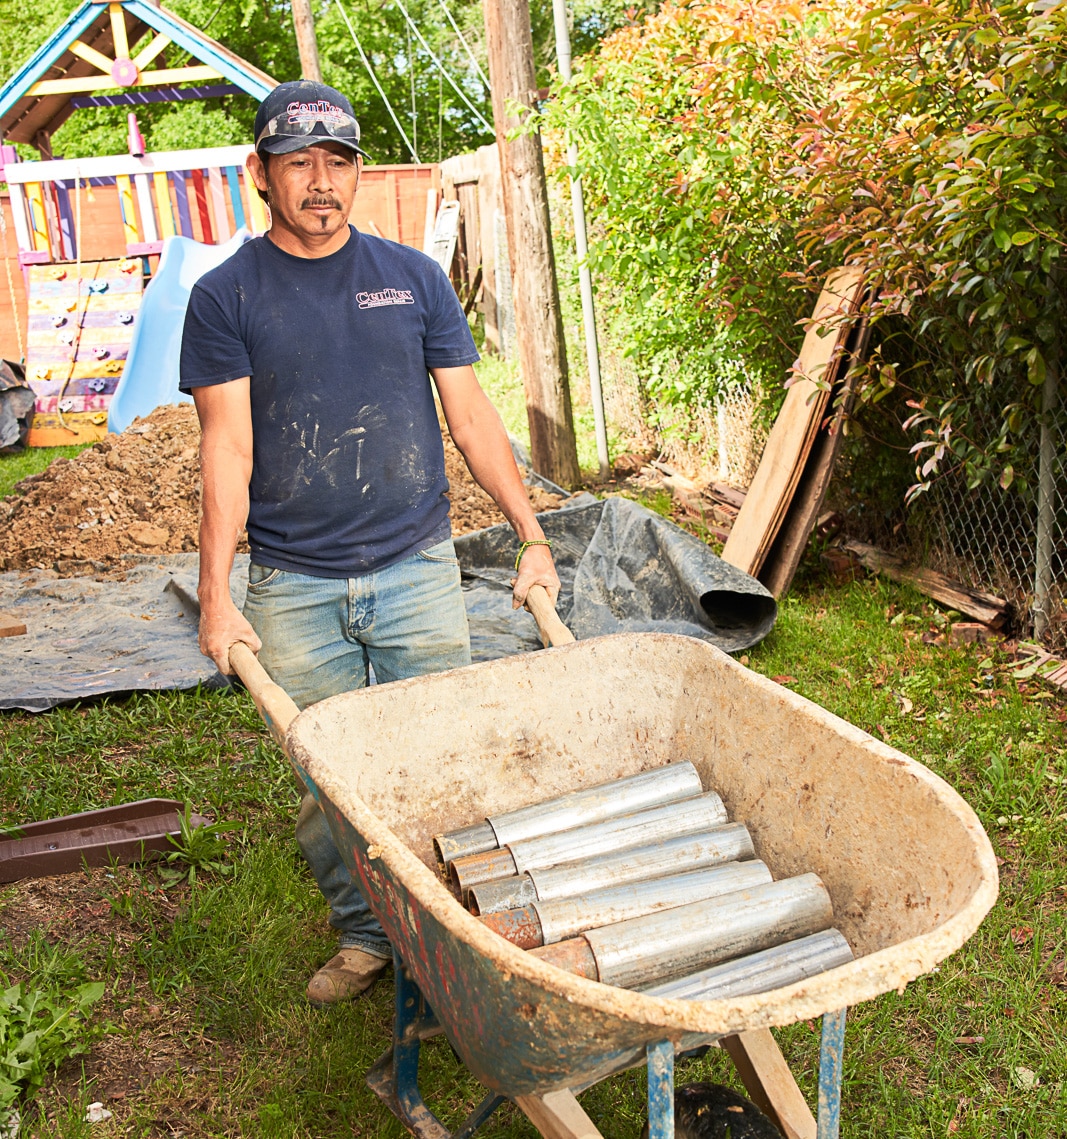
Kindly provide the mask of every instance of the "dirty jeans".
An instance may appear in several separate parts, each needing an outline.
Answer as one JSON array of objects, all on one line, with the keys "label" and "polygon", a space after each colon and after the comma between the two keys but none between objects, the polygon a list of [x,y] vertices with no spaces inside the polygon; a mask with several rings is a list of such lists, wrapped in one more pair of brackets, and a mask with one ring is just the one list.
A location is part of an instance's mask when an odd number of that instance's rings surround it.
[{"label": "dirty jeans", "polygon": [[[263,642],[258,659],[301,709],[327,697],[366,686],[371,666],[376,682],[389,682],[470,664],[469,634],[455,550],[450,539],[377,572],[350,579],[320,578],[251,564],[244,613]],[[323,814],[311,794],[304,793],[296,827],[297,841],[331,910],[330,923],[340,931],[340,948],[357,948],[382,958],[392,958],[391,946],[342,861]]]}]

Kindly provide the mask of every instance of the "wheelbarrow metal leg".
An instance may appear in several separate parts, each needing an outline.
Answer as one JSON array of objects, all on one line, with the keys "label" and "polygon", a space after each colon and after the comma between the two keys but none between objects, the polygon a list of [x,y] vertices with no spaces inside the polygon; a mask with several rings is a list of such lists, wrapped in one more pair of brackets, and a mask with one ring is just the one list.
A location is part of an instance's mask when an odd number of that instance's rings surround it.
[{"label": "wheelbarrow metal leg", "polygon": [[455,1132],[450,1132],[435,1116],[423,1099],[418,1084],[418,1067],[421,1040],[440,1031],[436,1019],[418,987],[394,950],[395,1006],[392,1048],[382,1055],[366,1075],[366,1084],[417,1139],[468,1139],[506,1098],[491,1092]]},{"label": "wheelbarrow metal leg", "polygon": [[489,1093],[467,1118],[459,1128],[452,1133],[452,1139],[469,1139],[482,1124],[486,1122],[500,1105],[508,1101],[507,1097],[494,1093]]},{"label": "wheelbarrow metal leg", "polygon": [[649,1139],[674,1139],[674,1062],[675,1058],[673,1042],[668,1040],[647,1045],[647,1070],[648,1096],[647,1113],[649,1129]]},{"label": "wheelbarrow metal leg", "polygon": [[843,1009],[836,1012],[824,1014],[822,1019],[818,1095],[818,1126],[817,1139],[838,1139],[840,1124],[841,1094],[846,1014],[847,1010]]}]

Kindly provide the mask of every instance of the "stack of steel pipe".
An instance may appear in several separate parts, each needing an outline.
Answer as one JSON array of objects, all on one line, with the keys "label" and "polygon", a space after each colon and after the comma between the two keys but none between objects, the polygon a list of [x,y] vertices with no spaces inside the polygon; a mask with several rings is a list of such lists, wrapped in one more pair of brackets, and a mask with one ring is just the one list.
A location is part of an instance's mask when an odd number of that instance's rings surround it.
[{"label": "stack of steel pipe", "polygon": [[830,897],[817,875],[806,874],[775,882],[765,864],[757,859],[747,827],[730,821],[717,793],[704,790],[693,765],[684,761],[496,816],[462,830],[436,836],[434,844],[457,894],[490,929],[553,965],[588,978],[665,997],[708,1000],[755,993],[792,984],[853,959],[844,937],[834,928]]}]

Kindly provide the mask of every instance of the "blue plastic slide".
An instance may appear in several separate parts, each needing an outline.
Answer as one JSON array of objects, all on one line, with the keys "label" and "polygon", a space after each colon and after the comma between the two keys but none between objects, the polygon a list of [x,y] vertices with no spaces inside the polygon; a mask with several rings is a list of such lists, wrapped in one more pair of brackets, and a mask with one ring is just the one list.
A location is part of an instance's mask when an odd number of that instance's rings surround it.
[{"label": "blue plastic slide", "polygon": [[253,235],[242,227],[227,243],[211,246],[178,235],[165,240],[157,270],[145,290],[137,315],[124,369],[109,406],[108,427],[110,432],[121,433],[138,417],[148,415],[158,406],[189,401],[189,397],[179,392],[179,362],[183,324],[191,288],[200,277],[229,257]]}]

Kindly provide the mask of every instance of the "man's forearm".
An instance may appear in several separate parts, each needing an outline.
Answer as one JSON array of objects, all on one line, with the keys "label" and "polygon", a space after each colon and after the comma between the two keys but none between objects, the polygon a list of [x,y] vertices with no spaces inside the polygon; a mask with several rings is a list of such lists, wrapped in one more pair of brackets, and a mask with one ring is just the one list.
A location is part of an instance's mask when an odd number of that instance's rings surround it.
[{"label": "man's forearm", "polygon": [[248,488],[249,471],[236,455],[215,453],[212,448],[204,448],[201,455],[202,477],[202,514],[200,526],[200,567],[198,593],[202,605],[213,606],[230,597],[229,578],[238,541],[247,519],[249,501]]}]

